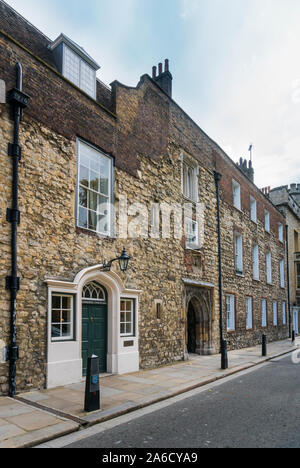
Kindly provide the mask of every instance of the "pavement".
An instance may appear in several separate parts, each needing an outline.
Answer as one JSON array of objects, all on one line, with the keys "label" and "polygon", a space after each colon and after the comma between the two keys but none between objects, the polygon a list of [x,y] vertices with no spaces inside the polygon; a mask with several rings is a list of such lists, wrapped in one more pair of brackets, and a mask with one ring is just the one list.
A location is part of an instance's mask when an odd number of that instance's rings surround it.
[{"label": "pavement", "polygon": [[144,370],[131,374],[119,376],[101,376],[101,410],[93,413],[85,413],[83,409],[84,401],[85,382],[48,390],[35,391],[18,395],[16,399],[0,398],[0,448],[18,448],[33,447],[54,439],[86,428],[160,402],[259,365],[264,362],[289,353],[300,346],[300,338],[298,338],[294,347],[289,339],[268,344],[268,358],[261,358],[261,346],[229,352],[229,369],[225,371],[220,370],[220,356],[204,356],[190,355],[189,361],[176,363],[153,370]]}]

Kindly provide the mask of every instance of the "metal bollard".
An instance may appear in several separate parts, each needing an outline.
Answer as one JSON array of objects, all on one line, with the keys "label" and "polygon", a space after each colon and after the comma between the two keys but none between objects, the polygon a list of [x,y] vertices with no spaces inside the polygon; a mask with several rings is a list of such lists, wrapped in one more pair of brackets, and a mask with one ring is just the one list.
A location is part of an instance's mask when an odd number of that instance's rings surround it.
[{"label": "metal bollard", "polygon": [[228,369],[228,344],[226,340],[222,340],[221,349],[221,369],[224,370]]},{"label": "metal bollard", "polygon": [[87,412],[91,412],[95,411],[100,410],[100,393],[99,370],[99,357],[93,356],[88,358],[87,373],[86,381],[85,402],[85,406],[84,410]]},{"label": "metal bollard", "polygon": [[295,344],[296,339],[296,335],[294,330],[293,329],[292,336],[292,344]]},{"label": "metal bollard", "polygon": [[267,357],[267,337],[264,333],[262,336],[262,355],[263,357]]}]

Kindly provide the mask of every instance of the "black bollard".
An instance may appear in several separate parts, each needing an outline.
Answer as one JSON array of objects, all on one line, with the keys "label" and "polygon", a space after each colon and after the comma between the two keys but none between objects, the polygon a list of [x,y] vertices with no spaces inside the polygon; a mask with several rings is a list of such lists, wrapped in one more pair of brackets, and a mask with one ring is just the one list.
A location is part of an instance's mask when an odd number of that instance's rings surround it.
[{"label": "black bollard", "polygon": [[221,349],[221,369],[224,370],[228,369],[228,345],[226,340],[222,340]]},{"label": "black bollard", "polygon": [[91,412],[95,411],[100,410],[100,393],[99,370],[99,359],[97,356],[93,356],[88,359],[87,372],[86,382],[85,401],[85,408],[84,408],[86,412]]},{"label": "black bollard", "polygon": [[262,336],[262,355],[263,357],[267,357],[267,337],[264,333]]},{"label": "black bollard", "polygon": [[294,330],[293,329],[292,336],[292,343],[294,344],[296,340],[296,335]]}]

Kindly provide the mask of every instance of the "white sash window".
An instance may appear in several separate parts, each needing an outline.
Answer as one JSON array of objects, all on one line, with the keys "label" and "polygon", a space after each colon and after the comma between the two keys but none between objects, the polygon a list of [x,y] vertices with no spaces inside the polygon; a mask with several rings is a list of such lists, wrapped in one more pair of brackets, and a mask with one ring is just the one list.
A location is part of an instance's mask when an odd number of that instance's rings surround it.
[{"label": "white sash window", "polygon": [[235,263],[236,273],[239,274],[243,274],[243,237],[239,234],[235,234],[234,239],[235,237]]},{"label": "white sash window", "polygon": [[247,297],[246,300],[246,328],[249,330],[253,328],[253,304],[252,297]]},{"label": "white sash window", "polygon": [[286,306],[286,302],[283,302],[282,306],[283,312],[283,325],[286,325],[287,323],[287,319]]},{"label": "white sash window", "polygon": [[233,295],[226,295],[226,303],[227,323],[227,330],[230,331],[234,331],[235,329],[235,296]]},{"label": "white sash window", "polygon": [[267,327],[267,300],[265,299],[263,299],[261,304],[262,318],[262,327]]},{"label": "white sash window", "polygon": [[233,181],[233,204],[236,209],[241,210],[241,189],[240,184],[239,184],[235,181]]},{"label": "white sash window", "polygon": [[259,249],[258,245],[254,245],[252,249],[252,253],[253,271],[253,277],[255,280],[259,280],[260,279],[259,264]]},{"label": "white sash window", "polygon": [[273,304],[273,325],[276,326],[278,325],[278,314],[277,305],[277,301],[274,301]]},{"label": "white sash window", "polygon": [[267,277],[267,282],[268,284],[272,284],[272,259],[271,254],[272,253],[268,252],[266,254],[266,259]]},{"label": "white sash window", "polygon": [[281,288],[285,288],[285,264],[284,260],[281,260],[280,263],[280,284]]}]

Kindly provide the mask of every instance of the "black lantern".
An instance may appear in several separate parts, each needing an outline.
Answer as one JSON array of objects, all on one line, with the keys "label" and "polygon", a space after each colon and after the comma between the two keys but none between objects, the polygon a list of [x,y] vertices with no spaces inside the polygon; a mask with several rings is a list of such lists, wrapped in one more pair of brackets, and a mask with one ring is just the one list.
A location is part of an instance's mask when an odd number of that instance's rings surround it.
[{"label": "black lantern", "polygon": [[103,265],[102,270],[105,271],[110,271],[113,263],[117,261],[119,262],[120,269],[122,272],[126,272],[128,270],[129,262],[131,258],[126,252],[126,250],[127,249],[123,248],[122,255],[119,257],[112,260],[107,263],[108,262],[104,262]]},{"label": "black lantern", "polygon": [[126,252],[126,250],[124,247],[122,253],[121,257],[119,257],[118,262],[119,260],[119,265],[122,272],[126,272],[128,269],[130,258]]}]

